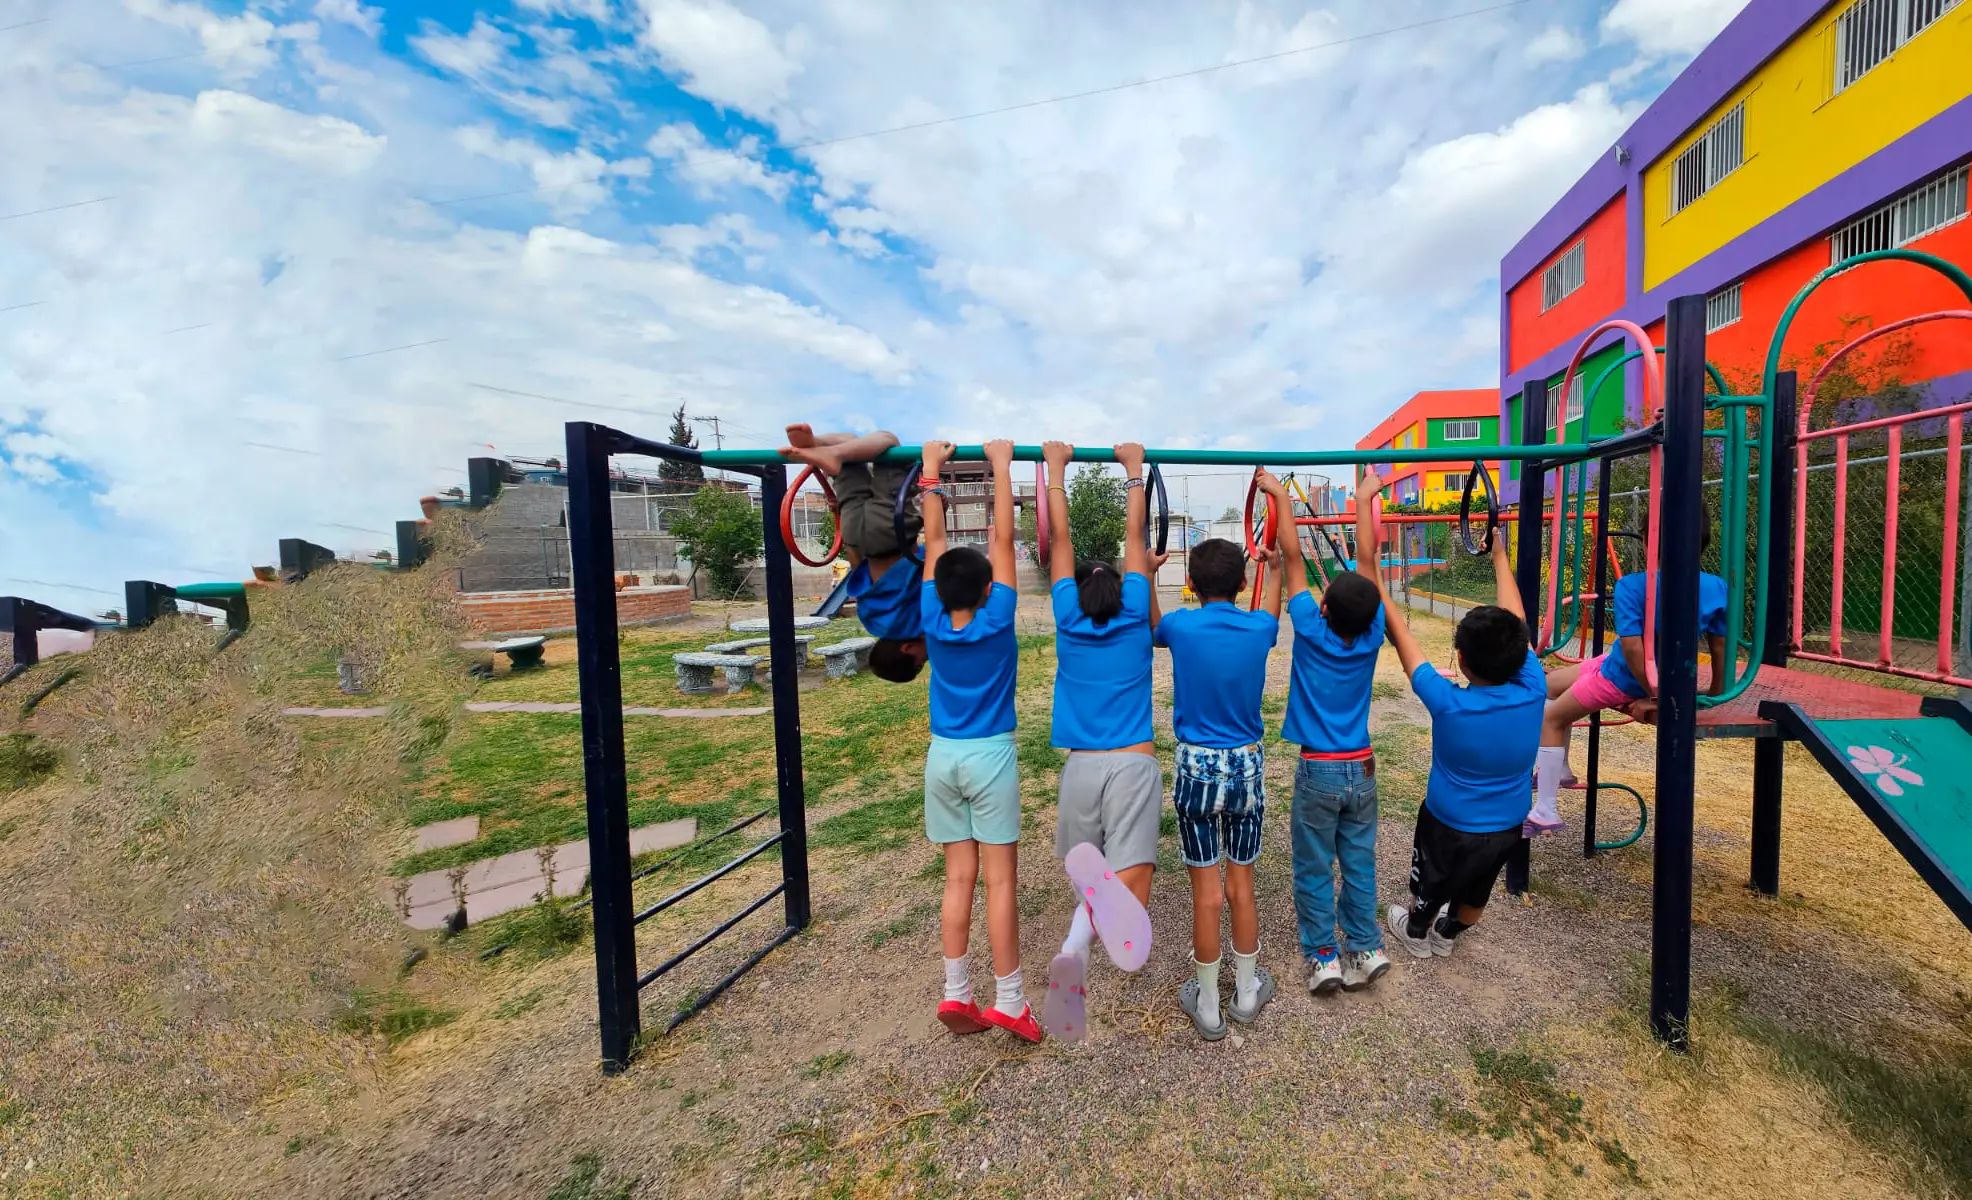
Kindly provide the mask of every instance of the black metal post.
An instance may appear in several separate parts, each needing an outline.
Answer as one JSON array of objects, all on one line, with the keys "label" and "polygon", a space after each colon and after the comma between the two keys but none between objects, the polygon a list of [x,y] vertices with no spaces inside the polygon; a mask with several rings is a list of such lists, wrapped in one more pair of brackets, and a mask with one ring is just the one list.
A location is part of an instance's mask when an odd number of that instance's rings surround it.
[{"label": "black metal post", "polygon": [[577,645],[602,1065],[610,1075],[626,1069],[641,1033],[633,917],[622,704],[608,465],[615,440],[612,431],[589,422],[569,422],[566,427],[569,482],[569,529]]},{"label": "black metal post", "polygon": [[[1528,613],[1529,636],[1538,637],[1542,551],[1542,521],[1544,496],[1543,465],[1539,460],[1523,460],[1520,469],[1520,488],[1516,546],[1516,581],[1524,611]],[[1546,441],[1546,416],[1548,387],[1544,380],[1526,382],[1523,388],[1519,445],[1533,445]],[[1505,873],[1506,886],[1510,895],[1524,896],[1530,887],[1530,842],[1523,838],[1509,859]]]},{"label": "black metal post", "polygon": [[39,663],[38,636],[40,625],[34,603],[18,597],[0,597],[0,616],[6,617],[6,628],[11,631],[13,656],[9,677]]},{"label": "black metal post", "polygon": [[149,627],[159,617],[176,611],[175,592],[171,587],[151,581],[132,580],[125,583],[125,624],[127,629],[136,630]]},{"label": "black metal post", "polygon": [[[1783,372],[1775,379],[1772,411],[1760,430],[1760,437],[1772,440],[1771,479],[1761,483],[1771,488],[1770,520],[1763,536],[1767,538],[1769,570],[1767,594],[1763,599],[1767,615],[1765,643],[1761,650],[1762,666],[1785,667],[1793,634],[1791,623],[1794,525],[1795,453],[1797,410],[1797,378],[1794,372]],[[1779,883],[1785,742],[1776,726],[1771,737],[1755,738],[1751,844],[1750,887],[1767,896],[1778,895]]]},{"label": "black metal post", "polygon": [[785,469],[769,466],[762,474],[761,507],[764,530],[764,576],[769,618],[771,677],[780,826],[782,833],[783,900],[787,929],[804,929],[811,919],[811,898],[805,822],[805,793],[790,554],[782,539],[779,518],[787,483]]},{"label": "black metal post", "polygon": [[401,570],[411,570],[421,566],[426,557],[427,541],[424,535],[425,522],[417,520],[398,520],[395,528],[397,548],[395,566]]},{"label": "black metal post", "polygon": [[1674,298],[1668,306],[1666,324],[1665,402],[1655,632],[1658,708],[1656,763],[1657,830],[1654,843],[1650,1022],[1655,1035],[1679,1052],[1689,1049],[1689,1027],[1699,591],[1699,562],[1690,549],[1698,545],[1705,514],[1702,500],[1705,361],[1705,298],[1701,295]]},{"label": "black metal post", "polygon": [[[1600,657],[1605,647],[1605,621],[1609,605],[1608,557],[1612,544],[1609,528],[1611,514],[1613,462],[1604,461],[1596,465],[1599,472],[1596,516],[1591,524],[1591,554],[1594,560],[1594,589],[1596,597],[1592,615],[1590,658]],[[1598,794],[1600,769],[1599,759],[1602,728],[1601,709],[1589,715],[1583,853],[1586,858],[1597,855]]]}]

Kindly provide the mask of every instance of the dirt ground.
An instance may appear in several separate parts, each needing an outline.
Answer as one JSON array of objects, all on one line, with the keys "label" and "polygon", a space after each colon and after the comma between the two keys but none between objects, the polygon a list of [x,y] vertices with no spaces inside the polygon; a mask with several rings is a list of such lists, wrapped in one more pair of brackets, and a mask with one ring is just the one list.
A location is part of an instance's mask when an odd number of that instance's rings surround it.
[{"label": "dirt ground", "polygon": [[[956,1039],[937,1025],[939,859],[905,811],[880,836],[813,852],[814,924],[673,1034],[661,1032],[670,1012],[764,944],[776,927],[771,907],[643,993],[644,1045],[631,1070],[611,1078],[599,1072],[592,951],[478,961],[440,945],[431,950],[457,1019],[358,1054],[269,1082],[258,1101],[199,1131],[149,1144],[129,1175],[76,1190],[173,1195],[683,1197],[810,1195],[1119,1196],[1952,1196],[1960,1183],[1947,1146],[1918,1126],[1885,1125],[1842,1077],[1817,1077],[1804,1043],[1872,1066],[1881,1093],[1922,1078],[1928,1064],[1972,1062],[1972,938],[1803,752],[1787,755],[1783,897],[1768,901],[1745,891],[1752,754],[1746,743],[1710,743],[1700,751],[1693,1054],[1669,1054],[1645,1030],[1652,839],[1585,861],[1575,837],[1537,845],[1528,904],[1500,894],[1452,959],[1398,963],[1372,990],[1328,999],[1308,995],[1295,938],[1287,826],[1293,757],[1271,754],[1265,848],[1257,870],[1264,962],[1283,986],[1258,1023],[1215,1045],[1198,1040],[1176,1002],[1189,969],[1189,891],[1168,830],[1150,907],[1158,939],[1147,967],[1126,977],[1099,960],[1089,985],[1095,1032],[1084,1044],[1026,1046],[998,1033]],[[1372,708],[1383,813],[1378,849],[1380,898],[1404,894],[1411,827],[1429,766],[1428,721],[1386,651]],[[1025,835],[1020,906],[1027,991],[1037,997],[1074,901],[1051,851],[1056,757],[1022,742]],[[639,929],[639,963],[646,969],[776,882],[779,865],[765,857]],[[1607,735],[1604,774],[1650,794],[1651,734],[1633,727]],[[1022,727],[1045,722],[1052,651],[1041,636],[1022,659]],[[896,802],[875,790],[817,804],[808,826]],[[1169,663],[1159,656],[1159,731],[1169,773]],[[1288,637],[1269,668],[1269,714],[1286,692]],[[991,987],[981,907],[975,914],[974,981]],[[1450,623],[1416,617],[1427,650],[1449,648]],[[1045,601],[1023,601],[1022,632],[1046,634]],[[1625,821],[1620,801],[1605,802],[1607,828]]]}]

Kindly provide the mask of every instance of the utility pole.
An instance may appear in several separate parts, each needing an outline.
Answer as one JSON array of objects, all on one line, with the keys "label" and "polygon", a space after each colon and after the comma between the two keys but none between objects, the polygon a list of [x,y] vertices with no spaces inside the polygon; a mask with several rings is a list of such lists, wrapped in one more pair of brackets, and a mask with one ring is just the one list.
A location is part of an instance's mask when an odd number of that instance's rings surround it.
[{"label": "utility pole", "polygon": [[692,422],[711,426],[715,443],[715,449],[723,450],[723,436],[721,428],[721,418],[715,415],[707,417],[693,417],[689,418]]}]

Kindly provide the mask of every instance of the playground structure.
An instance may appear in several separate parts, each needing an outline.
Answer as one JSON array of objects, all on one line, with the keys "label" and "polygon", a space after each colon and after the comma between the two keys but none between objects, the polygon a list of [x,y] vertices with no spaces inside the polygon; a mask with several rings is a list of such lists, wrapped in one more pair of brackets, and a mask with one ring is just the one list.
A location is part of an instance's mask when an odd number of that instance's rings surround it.
[{"label": "playground structure", "polygon": [[[1584,356],[1610,332],[1629,338],[1638,349],[1590,384],[1591,396],[1617,368],[1636,361],[1645,383],[1646,422],[1641,428],[1576,444],[1546,442],[1544,386],[1528,385],[1519,443],[1445,450],[1276,452],[1148,449],[1147,464],[1308,466],[1489,460],[1521,463],[1524,486],[1512,521],[1516,577],[1544,655],[1581,640],[1586,654],[1603,650],[1617,539],[1637,535],[1612,528],[1612,468],[1628,458],[1647,457],[1649,515],[1643,537],[1647,603],[1643,638],[1657,693],[1650,1020],[1655,1035],[1678,1050],[1689,1046],[1695,750],[1701,738],[1756,738],[1750,885],[1769,896],[1778,892],[1783,741],[1801,740],[1955,913],[1972,927],[1972,816],[1961,777],[1972,760],[1972,706],[1785,668],[1800,636],[1793,599],[1807,541],[1796,537],[1803,441],[1845,439],[1862,430],[1887,429],[1894,463],[1897,432],[1918,420],[1948,421],[1948,478],[1957,486],[1964,405],[1807,434],[1793,373],[1780,371],[1780,355],[1795,314],[1826,279],[1875,262],[1898,259],[1942,272],[1972,301],[1972,278],[1951,264],[1907,249],[1860,254],[1824,270],[1794,299],[1774,331],[1760,392],[1732,396],[1705,357],[1705,296],[1676,297],[1667,306],[1662,349],[1634,324],[1609,321],[1585,336],[1566,377],[1573,388]],[[642,1031],[639,991],[779,897],[781,928],[723,978],[671,1016],[667,1029],[690,1017],[807,925],[811,917],[790,547],[780,514],[790,493],[785,464],[776,451],[700,450],[656,442],[588,421],[567,424],[571,527],[602,1061],[609,1072],[627,1068]],[[632,905],[621,689],[608,491],[610,459],[617,454],[650,456],[741,473],[761,481],[780,831],[640,912]],[[778,845],[782,881],[648,972],[638,974],[634,928]],[[1721,559],[1730,589],[1725,680],[1718,695],[1697,695],[1699,539],[1707,515],[1702,497],[1707,442],[1722,443]],[[1377,526],[1398,532],[1454,526],[1469,553],[1508,533],[1496,497],[1485,488],[1485,532],[1475,535],[1471,481],[1459,515],[1377,513]],[[1584,855],[1640,840],[1649,814],[1621,842],[1599,843],[1595,827],[1603,720],[1590,718]],[[1291,518],[1326,541],[1328,562],[1348,561],[1331,531],[1354,515],[1303,511]],[[1952,684],[1947,643],[1954,560],[1946,559],[1937,672],[1919,677]],[[1525,892],[1531,858],[1525,841],[1507,873],[1509,891]],[[1249,505],[1248,543],[1256,543],[1279,517]],[[1887,629],[1896,584],[1893,550],[1886,563],[1883,611]],[[921,448],[901,445],[885,453],[886,462],[917,463]],[[1114,462],[1109,449],[1077,448],[1074,462]],[[1837,649],[1820,659],[1880,671],[1890,664],[1841,657]],[[1015,460],[1040,462],[1039,445],[1017,445]],[[1956,492],[1947,497],[1948,528],[1956,531]],[[1553,505],[1539,482],[1554,473]],[[983,447],[964,446],[958,457],[983,457]],[[1897,511],[1894,465],[1889,510]]]}]

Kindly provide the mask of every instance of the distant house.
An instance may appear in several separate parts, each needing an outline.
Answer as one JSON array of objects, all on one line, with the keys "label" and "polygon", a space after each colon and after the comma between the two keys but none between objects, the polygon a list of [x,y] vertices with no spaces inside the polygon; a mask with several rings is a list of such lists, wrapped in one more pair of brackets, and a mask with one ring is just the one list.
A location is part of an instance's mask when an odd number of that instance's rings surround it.
[{"label": "distant house", "polygon": [[[1483,446],[1499,444],[1500,397],[1493,388],[1418,392],[1355,444],[1357,450],[1456,449],[1462,444]],[[1447,501],[1457,502],[1473,467],[1468,463],[1402,463],[1378,465],[1377,470],[1388,482],[1383,494],[1387,503],[1432,505]],[[1482,464],[1498,486],[1500,463],[1495,460]]]}]

